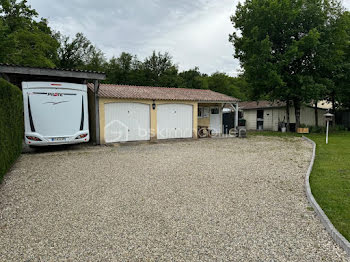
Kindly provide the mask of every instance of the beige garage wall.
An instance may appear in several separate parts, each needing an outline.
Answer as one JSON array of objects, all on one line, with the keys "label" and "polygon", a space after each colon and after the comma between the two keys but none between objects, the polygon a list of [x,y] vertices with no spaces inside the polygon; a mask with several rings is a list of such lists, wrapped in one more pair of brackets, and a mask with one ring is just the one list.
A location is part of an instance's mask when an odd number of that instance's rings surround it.
[{"label": "beige garage wall", "polygon": [[202,126],[209,127],[210,125],[210,116],[207,117],[199,118],[198,119],[198,126]]},{"label": "beige garage wall", "polygon": [[156,109],[154,111],[152,108],[153,100],[148,100],[126,99],[103,98],[99,98],[99,104],[100,126],[100,138],[101,144],[105,144],[105,116],[105,104],[112,103],[137,103],[146,104],[150,106],[151,134],[151,140],[157,140],[157,106],[163,104],[184,104],[193,106],[193,138],[197,139],[197,128],[198,124],[197,120],[198,110],[198,103],[189,101],[178,101],[170,100],[154,101],[156,105]]}]

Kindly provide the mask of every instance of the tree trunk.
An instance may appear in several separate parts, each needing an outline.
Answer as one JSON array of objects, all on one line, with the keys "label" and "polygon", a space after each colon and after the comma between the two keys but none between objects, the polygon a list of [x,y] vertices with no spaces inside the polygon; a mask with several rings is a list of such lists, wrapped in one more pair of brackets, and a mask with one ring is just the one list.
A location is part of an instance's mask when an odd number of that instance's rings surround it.
[{"label": "tree trunk", "polygon": [[297,130],[300,126],[300,110],[301,104],[300,106],[300,101],[293,100],[295,101],[292,102],[294,102],[295,114],[296,124],[296,128]]},{"label": "tree trunk", "polygon": [[287,100],[286,105],[286,114],[287,120],[286,118],[287,123],[286,128],[287,132],[290,132],[290,104],[289,100]]},{"label": "tree trunk", "polygon": [[319,126],[318,117],[318,101],[315,101],[315,126],[318,127]]}]

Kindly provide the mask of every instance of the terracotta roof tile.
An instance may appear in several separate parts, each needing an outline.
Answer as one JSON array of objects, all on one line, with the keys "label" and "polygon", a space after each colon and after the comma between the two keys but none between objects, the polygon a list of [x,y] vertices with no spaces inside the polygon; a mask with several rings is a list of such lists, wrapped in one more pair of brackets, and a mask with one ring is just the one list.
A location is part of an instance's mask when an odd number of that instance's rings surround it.
[{"label": "terracotta roof tile", "polygon": [[[196,89],[175,88],[159,87],[141,86],[119,85],[100,84],[99,93],[99,97],[109,98],[130,99],[157,100],[175,100],[190,101],[213,102],[234,102],[238,101],[238,99],[219,93],[210,90]],[[88,84],[89,88],[93,91],[93,84]]]},{"label": "terracotta roof tile", "polygon": [[272,101],[267,101],[261,100],[263,101],[251,101],[241,102],[239,103],[239,107],[244,110],[245,109],[253,109],[268,108],[272,108],[285,107],[287,103],[279,101],[275,101],[271,102]]}]

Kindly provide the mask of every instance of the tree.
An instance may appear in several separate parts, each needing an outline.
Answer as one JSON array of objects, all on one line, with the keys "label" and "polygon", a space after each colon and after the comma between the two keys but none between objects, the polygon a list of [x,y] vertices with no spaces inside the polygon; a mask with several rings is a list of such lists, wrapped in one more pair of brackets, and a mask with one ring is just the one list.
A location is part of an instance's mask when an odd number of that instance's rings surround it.
[{"label": "tree", "polygon": [[97,71],[104,72],[106,68],[106,59],[103,52],[100,50],[96,48],[91,52],[89,60],[81,69],[92,71]]},{"label": "tree", "polygon": [[237,81],[232,77],[229,76],[224,73],[221,73],[217,72],[213,74],[208,78],[208,86],[210,90],[224,94],[237,98],[242,99],[244,96],[241,92],[239,87],[236,85]]},{"label": "tree", "polygon": [[62,68],[73,69],[73,68],[82,69],[89,69],[96,68],[93,70],[98,70],[98,68],[102,68],[103,64],[105,61],[104,55],[101,50],[97,49],[82,33],[77,33],[72,41],[69,36],[63,36],[58,32],[55,37],[60,41],[60,46],[58,50],[58,66]]},{"label": "tree", "polygon": [[181,83],[181,80],[178,75],[178,70],[177,66],[173,65],[161,74],[156,85],[164,87],[173,87],[177,88],[180,87]]},{"label": "tree", "polygon": [[346,34],[341,34],[343,38],[341,39],[345,41],[343,48],[339,49],[338,47],[338,51],[342,55],[343,59],[338,63],[338,67],[337,73],[335,76],[336,87],[335,89],[336,99],[338,103],[339,108],[347,110],[350,109],[350,12],[344,12],[339,23],[341,23],[341,28],[345,30]]},{"label": "tree", "polygon": [[250,100],[251,94],[251,88],[243,76],[240,76],[236,77],[232,77],[230,78],[232,85],[238,88],[238,92],[234,95],[237,95],[234,97],[241,99],[239,100],[245,101]]},{"label": "tree", "polygon": [[234,27],[241,32],[230,35],[230,41],[235,45],[235,57],[240,59],[241,64],[245,71],[244,76],[251,85],[253,97],[258,98],[263,95],[289,103],[293,102],[295,108],[296,122],[298,128],[300,124],[300,107],[303,102],[309,103],[316,97],[320,96],[325,87],[324,80],[320,81],[316,76],[318,50],[321,45],[322,34],[326,32],[326,28],[334,17],[339,17],[341,10],[338,1],[318,0],[248,0],[243,4],[238,5],[235,15],[231,17]]},{"label": "tree", "polygon": [[179,76],[181,78],[180,82],[181,81],[180,87],[183,88],[202,89],[208,89],[208,83],[207,78],[206,76],[201,74],[198,67],[194,67],[196,68],[188,70],[180,73]]},{"label": "tree", "polygon": [[111,58],[105,65],[105,69],[107,74],[107,79],[103,82],[113,84],[138,85],[182,88],[203,89],[209,89],[245,100],[248,96],[250,91],[248,84],[243,77],[234,78],[222,73],[214,73],[213,75],[209,76],[200,72],[198,67],[179,73],[177,66],[172,63],[171,56],[166,53],[164,54],[153,52],[152,56],[145,58],[144,63],[131,54],[123,52],[120,56]]},{"label": "tree", "polygon": [[143,70],[145,70],[145,72],[146,76],[149,81],[149,85],[160,85],[160,81],[159,81],[161,77],[164,77],[164,75],[167,75],[167,78],[176,78],[178,73],[178,71],[177,66],[173,64],[172,59],[172,57],[167,52],[163,54],[159,52],[158,51],[158,55],[154,50],[151,56],[146,58],[143,64]]},{"label": "tree", "polygon": [[55,62],[57,58],[57,49],[59,45],[56,39],[55,39],[46,19],[42,19],[38,22],[34,19],[38,17],[37,12],[28,5],[26,0],[19,1],[13,0],[0,0],[0,62],[5,63],[33,66],[46,67],[55,67]]},{"label": "tree", "polygon": [[122,71],[121,67],[118,62],[117,58],[113,57],[109,60],[109,61],[106,66],[106,72],[107,78],[105,81],[106,83],[113,84],[123,83],[121,80],[122,76],[121,78]]},{"label": "tree", "polygon": [[[347,83],[346,78],[350,71],[346,68],[349,61],[346,56],[346,50],[349,46],[350,36],[348,31],[350,23],[346,16],[346,14],[336,13],[336,15],[329,17],[327,26],[321,31],[320,44],[316,51],[315,62],[315,70],[314,77],[319,84],[321,85],[320,92],[315,98],[316,101],[326,99],[332,102],[333,108],[333,113],[336,114],[336,109],[340,106],[341,94]],[[316,106],[315,110],[317,110]]]},{"label": "tree", "polygon": [[17,3],[17,0],[0,0],[0,10],[1,18],[5,23],[8,27],[9,31],[12,32],[16,31],[20,29],[30,29],[34,24],[33,18],[38,17],[38,13],[27,4],[27,0],[22,0]]},{"label": "tree", "polygon": [[106,65],[106,70],[107,76],[106,83],[116,84],[137,85],[145,85],[146,81],[147,81],[143,67],[143,63],[138,60],[137,56],[133,56],[132,54],[123,52],[118,58],[112,57]]}]

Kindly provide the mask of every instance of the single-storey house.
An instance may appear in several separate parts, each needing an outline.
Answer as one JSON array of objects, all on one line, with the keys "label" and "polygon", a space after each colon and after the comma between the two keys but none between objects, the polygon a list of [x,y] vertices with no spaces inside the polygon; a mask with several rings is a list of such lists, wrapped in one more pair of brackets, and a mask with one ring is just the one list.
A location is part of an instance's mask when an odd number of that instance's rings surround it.
[{"label": "single-storey house", "polygon": [[222,125],[222,110],[226,105],[237,106],[238,100],[235,98],[209,90],[158,87],[140,86],[118,85],[100,84],[97,93],[97,108],[99,120],[96,121],[96,106],[94,94],[94,85],[89,84],[89,97],[90,119],[92,137],[96,136],[101,144],[132,141],[143,141],[182,138],[198,138],[198,129],[202,127],[211,129],[214,133],[221,134],[223,130]]},{"label": "single-storey house", "polygon": [[[240,109],[243,113],[243,117],[246,121],[246,126],[247,130],[262,130],[279,131],[282,122],[287,123],[286,103],[277,101],[273,102],[269,101],[250,101],[246,102],[240,102]],[[301,108],[300,119],[300,123],[309,126],[316,126],[316,119],[315,107],[307,105],[302,105]],[[317,108],[318,126],[324,126],[326,123],[324,116],[324,114],[328,111],[325,109]],[[295,110],[293,106],[290,106],[290,121],[291,131],[295,130],[295,125],[296,121],[295,116]]]}]

